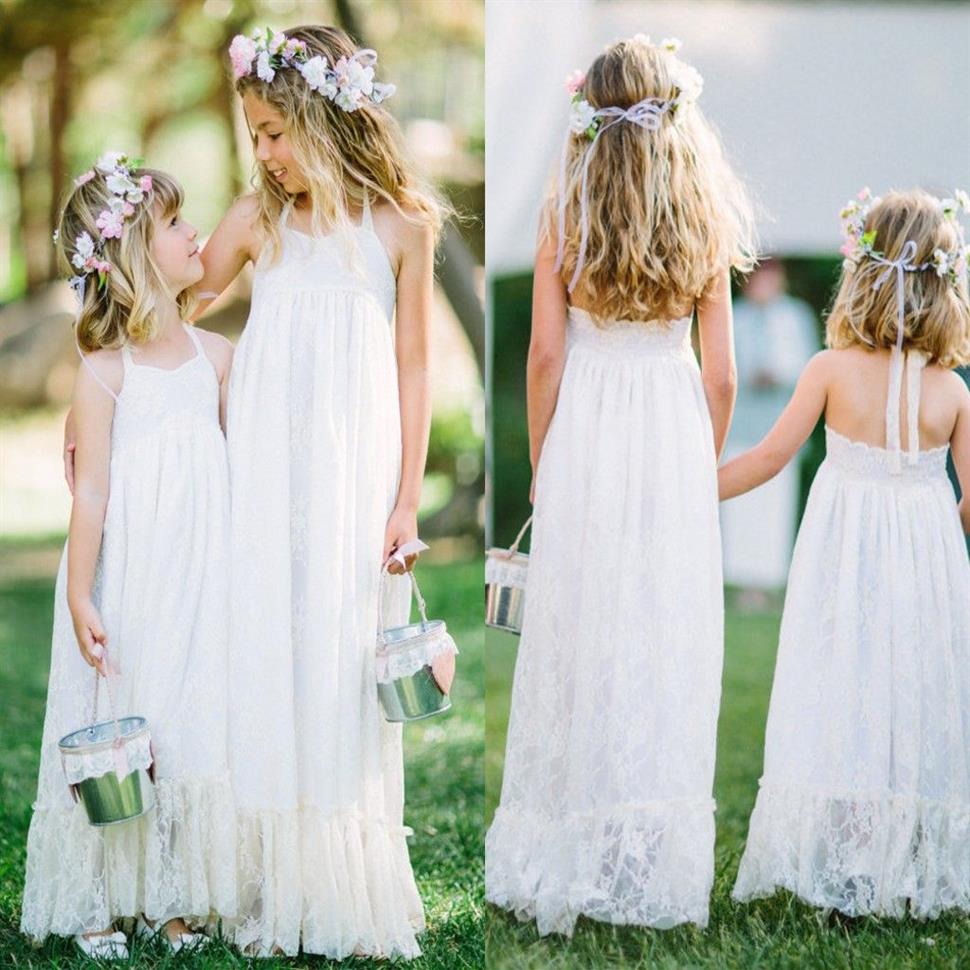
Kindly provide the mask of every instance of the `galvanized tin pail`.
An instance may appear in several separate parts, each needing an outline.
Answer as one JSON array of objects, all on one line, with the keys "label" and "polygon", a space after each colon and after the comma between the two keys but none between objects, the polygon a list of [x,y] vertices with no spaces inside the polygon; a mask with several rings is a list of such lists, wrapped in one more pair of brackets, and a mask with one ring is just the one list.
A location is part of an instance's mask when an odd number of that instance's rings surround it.
[{"label": "galvanized tin pail", "polygon": [[486,583],[486,626],[517,634],[521,633],[522,619],[524,608],[528,561],[528,554],[518,552],[518,548],[532,521],[531,515],[509,549],[495,548],[488,550],[486,557],[485,579]]},{"label": "galvanized tin pail", "polygon": [[113,825],[136,819],[151,810],[155,804],[153,759],[149,726],[145,718],[134,716],[116,718],[109,680],[110,665],[102,650],[104,675],[95,671],[95,687],[91,721],[96,722],[100,682],[103,675],[111,720],[95,723],[68,734],[58,742],[66,778],[74,797],[84,805],[90,824],[97,826]]},{"label": "galvanized tin pail", "polygon": [[412,570],[407,571],[421,616],[421,622],[384,629],[383,610],[384,586],[388,568],[386,563],[381,573],[378,637],[376,664],[379,697],[386,720],[393,722],[416,721],[445,712],[451,707],[450,697],[435,678],[431,664],[437,659],[458,653],[444,621],[428,619],[424,600]]},{"label": "galvanized tin pail", "polygon": [[[133,820],[148,812],[155,804],[154,787],[150,773],[152,764],[127,771],[128,767],[144,760],[139,751],[127,749],[147,746],[150,753],[150,736],[147,721],[141,717],[125,717],[114,721],[107,721],[78,730],[61,739],[59,746],[68,779],[77,778],[71,785],[73,792],[84,806],[90,823],[96,826],[105,826]],[[117,768],[117,753],[120,739],[123,770]],[[99,775],[92,766],[100,762],[100,768],[105,767],[110,759],[111,766]]]}]

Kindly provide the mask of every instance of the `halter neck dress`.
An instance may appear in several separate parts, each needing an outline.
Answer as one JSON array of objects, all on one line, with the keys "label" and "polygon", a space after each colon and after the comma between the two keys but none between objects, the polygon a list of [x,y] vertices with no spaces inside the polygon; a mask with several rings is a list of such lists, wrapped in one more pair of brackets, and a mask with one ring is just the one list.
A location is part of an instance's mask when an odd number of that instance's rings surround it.
[{"label": "halter neck dress", "polygon": [[[970,568],[953,490],[946,473],[947,447],[919,450],[919,420],[922,355],[906,353],[892,355],[886,414],[886,447],[874,447],[826,429],[827,455],[814,480],[794,551],[784,611],[767,727],[763,775],[734,892],[738,900],[757,898],[784,887],[814,905],[858,915],[933,917],[947,908],[970,909]],[[901,449],[900,394],[907,394],[908,448]]]},{"label": "halter neck dress", "polygon": [[[108,634],[108,657],[118,672],[110,677],[110,692],[100,688],[95,709],[95,673],[81,657],[67,603],[67,545],[62,557],[56,586],[50,672],[37,798],[28,836],[22,931],[34,938],[104,930],[114,919],[145,914],[151,921],[182,917],[201,924],[217,915],[231,917],[236,911],[236,848],[226,740],[229,487],[226,445],[219,422],[219,379],[192,326],[184,325],[195,355],[174,370],[136,364],[127,345],[122,350],[124,382],[118,395],[102,384],[115,401],[112,427],[108,501],[92,597]],[[83,806],[72,801],[57,745],[61,737],[112,715],[144,717],[148,720],[155,763],[156,808],[137,820],[104,828],[90,826]],[[129,767],[145,767],[152,754],[135,750]],[[115,768],[111,759],[94,769],[102,774]]]},{"label": "halter neck dress", "polygon": [[[386,723],[379,708],[374,670],[378,588],[385,525],[396,501],[401,465],[401,431],[392,325],[396,294],[395,277],[366,205],[361,224],[348,231],[315,238],[291,228],[289,207],[281,214],[279,258],[266,249],[256,265],[250,315],[235,356],[228,403],[228,435],[232,490],[232,586],[230,628],[230,760],[240,819],[240,918],[228,926],[236,943],[250,953],[313,953],[339,958],[354,954],[413,957],[420,953],[415,935],[425,924],[410,864],[404,823],[401,726]],[[396,578],[389,585],[388,624],[404,623],[410,603],[407,581]]]}]

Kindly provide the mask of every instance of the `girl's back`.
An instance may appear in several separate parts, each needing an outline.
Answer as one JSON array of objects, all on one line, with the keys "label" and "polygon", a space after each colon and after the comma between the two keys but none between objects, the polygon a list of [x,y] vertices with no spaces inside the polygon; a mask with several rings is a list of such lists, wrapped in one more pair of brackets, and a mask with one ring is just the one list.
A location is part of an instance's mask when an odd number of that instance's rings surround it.
[{"label": "girl's back", "polygon": [[[830,373],[825,415],[827,427],[849,440],[880,448],[887,448],[886,411],[890,404],[890,376],[891,354],[889,350],[867,350],[857,346],[828,352]],[[963,392],[963,383],[953,371],[931,363],[921,369],[918,412],[918,434],[920,450],[928,450],[948,446],[952,436]],[[901,445],[904,450],[909,450],[909,409],[908,396],[905,392],[900,395],[899,406]]]}]

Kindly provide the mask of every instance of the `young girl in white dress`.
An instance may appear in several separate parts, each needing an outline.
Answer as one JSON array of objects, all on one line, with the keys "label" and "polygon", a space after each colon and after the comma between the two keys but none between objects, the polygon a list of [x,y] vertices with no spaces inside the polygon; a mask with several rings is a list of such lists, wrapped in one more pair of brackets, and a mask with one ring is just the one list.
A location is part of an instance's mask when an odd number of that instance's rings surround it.
[{"label": "young girl in white dress", "polygon": [[[824,414],[828,453],[813,483],[791,564],[767,728],[764,770],[734,894],[744,901],[786,888],[810,904],[852,915],[932,917],[947,909],[970,910],[970,569],[963,532],[970,532],[970,394],[953,367],[970,362],[970,319],[963,240],[956,209],[970,204],[965,192],[942,202],[921,191],[893,192],[880,201],[864,192],[846,207],[845,269],[827,327],[828,347],[809,362],[784,413],[760,445],[724,466],[718,475],[722,500],[741,494],[769,479],[792,457]],[[963,495],[959,508],[945,468],[951,453]]]},{"label": "young girl in white dress", "polygon": [[[203,274],[194,228],[181,218],[182,189],[165,173],[132,167],[121,153],[109,153],[76,181],[61,218],[58,236],[61,261],[76,273],[71,282],[80,299],[76,336],[83,355],[72,406],[77,445],[74,496],[68,540],[57,578],[49,685],[38,790],[28,840],[21,930],[39,942],[50,934],[75,935],[81,950],[95,957],[126,958],[126,939],[111,926],[120,917],[137,917],[141,935],[164,929],[159,938],[175,949],[205,941],[186,924],[235,914],[236,880],[233,804],[227,766],[226,721],[229,495],[225,439],[220,424],[220,403],[227,387],[232,349],[228,341],[182,323],[189,305],[188,290]],[[108,675],[112,708],[118,716],[139,715],[148,718],[155,760],[156,808],[137,820],[103,829],[89,825],[84,807],[72,801],[58,750],[59,738],[91,724],[97,676]],[[94,721],[108,718],[107,690],[100,689]]]},{"label": "young girl in white dress", "polygon": [[[486,898],[526,919],[535,919],[539,933],[571,933],[580,914],[611,923],[660,927],[707,922],[714,861],[713,776],[721,674],[723,609],[715,465],[728,429],[735,391],[729,280],[730,266],[750,267],[752,244],[748,203],[697,103],[702,79],[674,55],[675,42],[657,46],[639,37],[614,44],[572,83],[573,113],[556,192],[547,199],[536,259],[528,382],[529,429],[534,476],[534,522],[524,620],[514,682],[501,801],[486,842]],[[701,352],[700,370],[690,342],[696,312]]]},{"label": "young girl in white dress", "polygon": [[[431,424],[427,363],[434,246],[446,207],[416,176],[400,147],[397,125],[381,103],[394,89],[373,81],[375,52],[357,49],[342,31],[324,26],[235,38],[229,51],[257,159],[256,192],[237,201],[205,246],[202,291],[221,292],[250,260],[255,266],[251,313],[238,347],[229,396],[229,452],[232,484],[231,762],[240,826],[240,916],[226,928],[247,954],[298,953],[415,957],[424,919],[408,855],[403,814],[401,726],[385,722],[378,705],[374,667],[380,568],[394,550],[417,537],[416,516]],[[404,623],[409,601],[406,582],[392,582],[387,624]]]}]

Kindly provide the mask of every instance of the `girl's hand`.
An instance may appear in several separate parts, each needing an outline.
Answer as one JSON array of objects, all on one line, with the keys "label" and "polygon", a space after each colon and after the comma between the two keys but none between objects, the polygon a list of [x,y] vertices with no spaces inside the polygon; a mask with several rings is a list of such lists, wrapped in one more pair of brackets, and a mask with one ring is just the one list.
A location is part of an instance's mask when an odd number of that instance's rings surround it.
[{"label": "girl's hand", "polygon": [[88,665],[95,668],[101,675],[106,675],[104,652],[107,645],[107,636],[98,610],[89,599],[71,608],[74,630],[82,657]]},{"label": "girl's hand", "polygon": [[65,479],[71,495],[74,495],[75,470],[76,433],[73,408],[68,412],[65,422],[63,452],[64,471]]},{"label": "girl's hand", "polygon": [[[382,561],[386,563],[395,550],[404,544],[417,538],[418,532],[416,511],[407,508],[395,507],[388,520],[385,532]],[[405,571],[398,562],[391,562],[388,567],[390,574],[401,575]],[[417,557],[416,553],[405,557],[407,571],[410,570]]]}]

